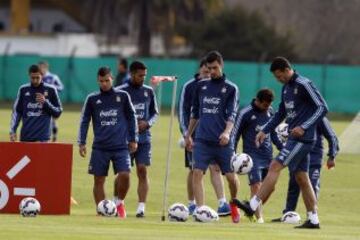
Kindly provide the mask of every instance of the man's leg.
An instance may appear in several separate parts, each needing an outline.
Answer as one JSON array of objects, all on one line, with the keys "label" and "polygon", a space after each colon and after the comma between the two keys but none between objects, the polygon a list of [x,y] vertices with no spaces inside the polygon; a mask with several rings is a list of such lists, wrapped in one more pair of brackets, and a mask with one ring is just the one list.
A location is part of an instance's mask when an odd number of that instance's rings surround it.
[{"label": "man's leg", "polygon": [[129,172],[125,171],[118,173],[116,179],[117,184],[117,188],[118,196],[117,194],[118,199],[116,203],[117,207],[118,216],[121,218],[126,218],[126,213],[124,201],[126,196],[129,189],[130,183],[130,179]]},{"label": "man's leg", "polygon": [[204,205],[204,192],[203,181],[203,177],[204,173],[203,170],[195,168],[193,171],[193,187],[194,195],[197,206],[198,207],[200,207]]},{"label": "man's leg", "polygon": [[139,203],[136,215],[138,217],[144,217],[145,209],[145,205],[148,192],[149,188],[149,180],[147,174],[147,166],[143,164],[137,164],[136,167],[138,179],[138,186],[137,190],[138,196],[138,201]]},{"label": "man's leg", "polygon": [[189,169],[189,171],[187,175],[187,190],[188,202],[188,206],[189,214],[192,215],[196,207],[196,204],[194,196],[193,185],[193,166],[194,164],[192,156],[192,152],[185,150],[185,167]]},{"label": "man's leg", "polygon": [[[257,182],[255,183],[250,185],[250,187],[251,197],[255,196],[258,192],[259,191],[261,186],[261,182]],[[257,219],[261,221],[262,218],[263,220],[262,213],[262,206],[260,205],[256,210],[255,215]]]},{"label": "man's leg", "polygon": [[99,202],[105,199],[105,192],[104,187],[106,176],[94,176],[94,180],[93,193],[96,206],[97,206]]},{"label": "man's leg", "polygon": [[218,200],[219,205],[218,209],[217,213],[218,211],[219,216],[225,216],[230,215],[230,207],[227,202],[224,191],[224,181],[219,166],[216,164],[210,164],[209,166],[211,182]]},{"label": "man's leg", "polygon": [[319,199],[320,187],[320,181],[321,169],[321,165],[319,166],[310,166],[309,173],[309,175],[310,181],[314,191],[316,199]]},{"label": "man's leg", "polygon": [[238,223],[240,220],[240,214],[236,204],[235,205],[234,201],[238,201],[237,198],[237,194],[239,187],[239,181],[235,173],[231,172],[227,172],[225,175],[228,182],[229,189],[231,197],[230,206],[231,212],[231,216],[233,223]]}]

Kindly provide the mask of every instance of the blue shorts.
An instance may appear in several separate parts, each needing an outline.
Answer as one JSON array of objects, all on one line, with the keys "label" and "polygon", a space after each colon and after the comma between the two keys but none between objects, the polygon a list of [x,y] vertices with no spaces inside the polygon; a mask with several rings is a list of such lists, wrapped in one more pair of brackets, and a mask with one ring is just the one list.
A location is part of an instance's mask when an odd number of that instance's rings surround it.
[{"label": "blue shorts", "polygon": [[113,165],[114,174],[121,172],[130,172],[130,158],[128,149],[112,150],[107,150],[93,149],[90,160],[88,169],[88,173],[97,176],[107,176],[109,168],[110,162],[111,160]]},{"label": "blue shorts", "polygon": [[141,164],[146,166],[150,166],[151,164],[151,143],[140,143],[139,142],[138,147],[135,153],[131,154],[131,163],[132,167],[134,164],[134,160],[137,165]]},{"label": "blue shorts", "polygon": [[305,143],[289,139],[286,143],[284,147],[275,159],[279,162],[284,166],[288,166],[290,172],[303,171],[308,172],[309,166],[309,162],[310,158],[309,154],[313,147],[313,143]]},{"label": "blue shorts", "polygon": [[268,172],[268,168],[257,168],[253,167],[249,173],[248,172],[249,185],[252,185],[259,182],[263,182],[263,181],[266,176]]},{"label": "blue shorts", "polygon": [[194,165],[194,169],[198,169],[206,171],[209,165],[214,163],[218,164],[223,174],[227,173],[232,172],[231,165],[231,159],[234,153],[233,148],[229,145],[225,146],[221,146],[209,144],[197,141],[194,145],[193,150]]}]

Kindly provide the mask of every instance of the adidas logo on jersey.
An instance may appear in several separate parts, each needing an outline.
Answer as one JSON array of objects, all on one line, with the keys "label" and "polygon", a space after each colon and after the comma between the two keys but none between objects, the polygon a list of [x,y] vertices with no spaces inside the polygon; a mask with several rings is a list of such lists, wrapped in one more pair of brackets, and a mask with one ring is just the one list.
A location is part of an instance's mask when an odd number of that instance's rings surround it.
[{"label": "adidas logo on jersey", "polygon": [[96,102],[96,104],[101,104],[102,102],[99,98]]},{"label": "adidas logo on jersey", "polygon": [[25,95],[26,96],[30,96],[30,92],[26,92]]},{"label": "adidas logo on jersey", "polygon": [[254,115],[252,115],[251,120],[255,120],[256,118],[256,116]]}]

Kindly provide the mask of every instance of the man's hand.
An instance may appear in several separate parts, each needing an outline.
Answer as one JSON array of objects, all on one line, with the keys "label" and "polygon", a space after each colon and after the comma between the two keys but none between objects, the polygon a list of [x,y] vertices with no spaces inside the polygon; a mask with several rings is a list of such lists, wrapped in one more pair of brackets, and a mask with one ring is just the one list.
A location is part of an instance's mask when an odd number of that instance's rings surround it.
[{"label": "man's hand", "polygon": [[36,102],[43,104],[44,104],[44,103],[46,99],[44,95],[40,93],[36,93]]},{"label": "man's hand", "polygon": [[17,140],[17,136],[16,133],[10,133],[10,140],[11,142],[15,142]]},{"label": "man's hand", "polygon": [[79,153],[81,157],[85,157],[86,155],[86,145],[80,144],[79,147]]},{"label": "man's hand", "polygon": [[139,120],[138,123],[139,134],[140,133],[141,133],[145,131],[149,128],[149,126],[148,122],[143,120]]},{"label": "man's hand", "polygon": [[184,138],[185,142],[185,147],[187,151],[192,152],[193,146],[193,140],[191,136],[186,135]]},{"label": "man's hand", "polygon": [[138,146],[137,142],[129,142],[128,147],[129,147],[129,151],[131,154],[135,152],[136,152],[136,151],[138,147]]},{"label": "man's hand", "polygon": [[261,131],[257,133],[255,140],[256,147],[259,148],[262,143],[263,143],[266,138],[266,134],[262,131]]},{"label": "man's hand", "polygon": [[230,138],[230,134],[231,133],[227,132],[224,131],[220,136],[219,138],[220,142],[219,142],[221,146],[226,146],[229,142]]},{"label": "man's hand", "polygon": [[303,129],[299,126],[296,127],[290,130],[290,133],[292,137],[299,138],[303,136],[305,132],[304,129]]},{"label": "man's hand", "polygon": [[335,159],[331,157],[329,157],[327,161],[327,168],[330,170],[335,168]]}]

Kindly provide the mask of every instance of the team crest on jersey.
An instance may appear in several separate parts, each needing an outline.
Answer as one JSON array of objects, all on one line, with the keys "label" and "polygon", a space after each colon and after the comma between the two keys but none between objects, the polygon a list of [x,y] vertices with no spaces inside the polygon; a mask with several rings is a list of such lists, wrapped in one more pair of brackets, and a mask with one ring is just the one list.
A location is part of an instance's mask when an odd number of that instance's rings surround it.
[{"label": "team crest on jersey", "polygon": [[297,87],[294,89],[294,93],[295,95],[298,94],[298,88]]},{"label": "team crest on jersey", "polygon": [[207,89],[207,86],[204,86],[200,89],[205,90]]},{"label": "team crest on jersey", "polygon": [[223,87],[221,91],[222,93],[226,93],[227,90],[226,87]]},{"label": "team crest on jersey", "polygon": [[96,102],[96,104],[101,104],[102,102],[99,98]]},{"label": "team crest on jersey", "polygon": [[44,94],[45,97],[49,96],[48,95],[48,91],[45,91]]},{"label": "team crest on jersey", "polygon": [[256,118],[256,116],[254,115],[252,115],[251,120],[255,120]]},{"label": "team crest on jersey", "polygon": [[148,92],[146,91],[144,91],[144,96],[147,97],[148,97]]},{"label": "team crest on jersey", "polygon": [[25,95],[26,96],[30,96],[30,92],[26,92]]},{"label": "team crest on jersey", "polygon": [[121,100],[120,96],[117,96],[116,98],[116,102],[121,102]]}]

